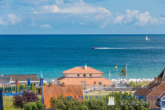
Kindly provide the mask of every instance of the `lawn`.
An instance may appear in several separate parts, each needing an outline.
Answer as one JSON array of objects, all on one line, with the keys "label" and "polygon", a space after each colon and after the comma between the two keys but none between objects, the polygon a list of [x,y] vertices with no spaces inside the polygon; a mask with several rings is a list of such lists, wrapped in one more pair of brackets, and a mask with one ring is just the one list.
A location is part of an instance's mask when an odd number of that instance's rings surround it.
[{"label": "lawn", "polygon": [[6,110],[24,110],[19,108],[18,109],[13,107],[13,100],[14,100],[12,96],[3,96],[3,105]]},{"label": "lawn", "polygon": [[[6,110],[23,110],[25,109],[18,108],[18,109],[14,107],[13,106],[13,100],[14,100],[12,96],[3,96],[3,105]],[[39,99],[41,99],[41,96],[38,96]]]}]

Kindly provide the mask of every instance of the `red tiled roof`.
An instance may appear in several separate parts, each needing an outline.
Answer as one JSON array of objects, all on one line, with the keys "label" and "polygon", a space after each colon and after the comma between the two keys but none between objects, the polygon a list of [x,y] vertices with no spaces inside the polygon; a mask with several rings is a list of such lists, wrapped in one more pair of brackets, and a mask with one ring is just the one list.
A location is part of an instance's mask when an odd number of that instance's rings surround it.
[{"label": "red tiled roof", "polygon": [[98,86],[100,81],[102,84],[103,85],[113,85],[112,81],[105,78],[65,78],[61,79],[57,78],[59,79],[55,79],[61,82],[60,83],[64,82],[66,86],[67,85],[81,85],[81,81],[85,81],[86,83],[86,85],[94,85],[94,82],[96,82],[96,86],[97,84]]},{"label": "red tiled roof", "polygon": [[63,95],[65,97],[70,96],[75,97],[75,95],[78,100],[83,100],[78,98],[79,96],[83,96],[82,86],[80,85],[66,85],[63,87],[60,85],[52,85],[52,87],[50,87],[46,85],[44,85],[43,88],[43,94],[44,104],[48,110],[50,107],[50,101],[51,97],[55,97],[56,98],[60,96],[61,95]]},{"label": "red tiled roof", "polygon": [[99,73],[103,74],[103,72],[102,72],[90,67],[86,67],[88,68],[86,69],[83,67],[76,67],[72,68],[68,70],[61,72],[64,73],[98,73],[101,74]]}]

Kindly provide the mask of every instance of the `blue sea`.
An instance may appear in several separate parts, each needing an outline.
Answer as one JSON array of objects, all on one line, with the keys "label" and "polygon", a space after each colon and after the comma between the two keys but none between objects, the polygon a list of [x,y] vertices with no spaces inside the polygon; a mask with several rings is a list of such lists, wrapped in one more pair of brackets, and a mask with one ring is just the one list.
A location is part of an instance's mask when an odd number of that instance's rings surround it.
[{"label": "blue sea", "polygon": [[[38,74],[39,78],[42,70],[43,77],[48,81],[62,76],[61,72],[76,66],[83,66],[86,64],[89,66],[101,71],[105,73],[103,77],[107,78],[109,77],[109,70],[111,74],[111,78],[116,79],[116,70],[113,70],[117,63],[117,77],[119,77],[120,72],[124,67],[127,62],[127,72],[128,78],[153,78],[159,75],[164,68],[165,64],[165,35],[148,35],[149,41],[145,41],[146,35],[0,35],[0,75],[15,74]],[[92,49],[92,47],[98,47],[101,49]]]}]

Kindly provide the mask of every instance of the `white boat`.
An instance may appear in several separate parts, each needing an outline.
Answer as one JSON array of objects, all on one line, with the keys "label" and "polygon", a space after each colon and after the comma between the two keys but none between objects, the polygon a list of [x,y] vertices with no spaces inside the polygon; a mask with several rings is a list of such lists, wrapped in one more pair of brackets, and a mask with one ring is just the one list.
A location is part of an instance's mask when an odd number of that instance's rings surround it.
[{"label": "white boat", "polygon": [[148,41],[150,41],[150,39],[148,39],[148,34],[146,37],[147,42]]}]

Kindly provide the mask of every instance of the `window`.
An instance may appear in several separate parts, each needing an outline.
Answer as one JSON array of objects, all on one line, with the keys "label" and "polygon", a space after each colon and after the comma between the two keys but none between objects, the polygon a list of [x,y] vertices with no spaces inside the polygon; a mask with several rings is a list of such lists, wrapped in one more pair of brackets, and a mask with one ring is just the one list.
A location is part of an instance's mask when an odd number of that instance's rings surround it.
[{"label": "window", "polygon": [[165,101],[162,101],[162,106],[165,106]]},{"label": "window", "polygon": [[86,77],[86,74],[83,74],[83,77]]},{"label": "window", "polygon": [[92,77],[92,74],[91,74],[88,76]]},{"label": "window", "polygon": [[77,78],[78,77],[81,75],[77,74]]}]

